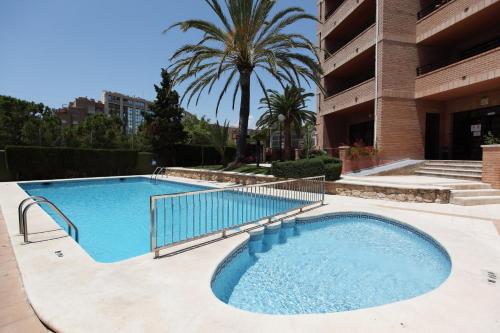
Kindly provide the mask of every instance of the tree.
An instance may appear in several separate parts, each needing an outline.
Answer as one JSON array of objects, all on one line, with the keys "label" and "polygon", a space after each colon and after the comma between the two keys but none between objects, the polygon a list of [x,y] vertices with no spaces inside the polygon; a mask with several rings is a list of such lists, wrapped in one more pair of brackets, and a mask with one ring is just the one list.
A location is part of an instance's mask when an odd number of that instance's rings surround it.
[{"label": "tree", "polygon": [[158,154],[163,163],[169,162],[175,164],[174,148],[174,144],[183,142],[186,138],[186,134],[183,129],[182,121],[184,113],[184,109],[180,106],[178,93],[172,89],[172,81],[169,73],[163,68],[161,74],[162,79],[160,86],[154,85],[157,96],[155,101],[152,106],[152,112],[144,114],[147,128],[146,129],[148,136],[151,140],[153,151]]},{"label": "tree", "polygon": [[90,148],[105,149],[120,148],[124,146],[126,141],[123,129],[123,122],[117,115],[107,116],[103,114],[95,114],[87,117],[85,119],[77,128],[78,139],[81,147]]},{"label": "tree", "polygon": [[183,123],[185,131],[187,135],[187,143],[192,144],[200,145],[204,145],[210,141],[210,120],[203,116],[199,119],[194,115],[189,114],[184,117],[184,121]]},{"label": "tree", "polygon": [[44,110],[44,113],[38,113],[24,121],[21,131],[21,143],[25,145],[52,146],[57,146],[61,145],[63,133],[62,132],[62,124],[60,119],[56,116],[55,116],[51,110]]},{"label": "tree", "polygon": [[286,8],[272,15],[271,12],[276,4],[276,0],[237,0],[225,1],[225,10],[221,6],[218,0],[205,0],[219,21],[219,25],[203,20],[188,20],[174,24],[165,31],[177,26],[184,32],[191,30],[199,31],[204,35],[198,43],[185,45],[176,51],[172,57],[172,75],[176,83],[192,80],[182,98],[188,96],[188,104],[196,96],[196,103],[207,88],[209,94],[215,83],[224,77],[224,82],[216,107],[217,114],[221,100],[229,88],[234,82],[233,101],[233,109],[238,92],[240,92],[239,135],[233,167],[243,160],[245,151],[250,109],[251,81],[254,74],[263,92],[267,96],[265,84],[259,72],[268,73],[281,84],[282,81],[300,86],[301,81],[314,81],[319,87],[321,70],[315,46],[305,37],[300,34],[285,32],[289,26],[301,20],[316,20],[315,16],[305,13],[301,7]]},{"label": "tree", "polygon": [[306,110],[306,102],[309,97],[313,97],[314,93],[305,93],[304,89],[293,86],[286,86],[283,93],[273,90],[268,91],[269,99],[263,98],[261,101],[261,108],[267,109],[256,123],[257,127],[262,128],[271,128],[279,123],[279,116],[284,115],[283,127],[284,133],[284,143],[285,159],[288,160],[291,156],[291,131],[293,127],[299,136],[304,123],[315,123],[316,119],[315,112]]},{"label": "tree", "polygon": [[226,157],[226,149],[228,144],[229,134],[229,122],[225,121],[222,127],[218,122],[214,125],[210,125],[210,141],[221,157],[221,162],[224,166],[227,164]]},{"label": "tree", "polygon": [[8,96],[0,96],[0,148],[2,148],[6,145],[19,145],[23,143],[23,128],[26,122],[31,119],[37,114],[41,115],[45,112],[49,112],[49,108],[40,103],[29,102]]}]

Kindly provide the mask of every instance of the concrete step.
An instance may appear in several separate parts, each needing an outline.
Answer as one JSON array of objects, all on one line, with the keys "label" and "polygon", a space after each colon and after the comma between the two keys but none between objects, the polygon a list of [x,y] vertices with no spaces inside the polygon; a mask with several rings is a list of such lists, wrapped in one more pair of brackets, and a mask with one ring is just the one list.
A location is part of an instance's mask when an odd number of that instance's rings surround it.
[{"label": "concrete step", "polygon": [[418,170],[414,173],[418,175],[431,176],[449,178],[456,179],[473,180],[478,181],[476,180],[481,180],[482,176],[481,174],[461,173],[445,171],[437,171],[433,170],[433,171]]},{"label": "concrete step", "polygon": [[473,170],[477,170],[482,171],[482,165],[475,165],[463,164],[455,163],[451,164],[437,163],[425,163],[422,167],[442,168],[451,169],[456,169]]},{"label": "concrete step", "polygon": [[434,171],[445,172],[465,174],[469,173],[474,174],[482,174],[482,169],[478,169],[454,168],[436,167],[430,166],[426,166],[419,168],[418,171]]},{"label": "concrete step", "polygon": [[500,198],[500,190],[490,189],[472,189],[468,190],[452,190],[451,192],[451,196],[452,198],[459,197],[471,197],[492,196],[499,196]]},{"label": "concrete step", "polygon": [[460,197],[450,198],[450,203],[452,204],[466,206],[484,205],[495,204],[500,204],[500,196],[479,196],[475,197]]},{"label": "concrete step", "polygon": [[427,160],[426,163],[430,163],[445,164],[458,164],[477,165],[482,165],[482,161],[461,160],[460,160]]},{"label": "concrete step", "polygon": [[476,190],[485,189],[483,190],[491,189],[491,185],[485,183],[475,182],[470,182],[472,183],[456,184],[451,184],[447,186],[453,189],[458,191],[461,190]]}]

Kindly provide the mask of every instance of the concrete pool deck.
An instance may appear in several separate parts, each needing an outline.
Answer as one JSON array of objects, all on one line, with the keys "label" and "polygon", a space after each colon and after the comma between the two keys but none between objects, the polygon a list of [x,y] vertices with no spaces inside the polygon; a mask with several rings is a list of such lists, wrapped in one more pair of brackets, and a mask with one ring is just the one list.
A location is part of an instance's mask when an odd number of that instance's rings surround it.
[{"label": "concrete pool deck", "polygon": [[[300,215],[311,216],[333,212],[356,211],[377,214],[407,223],[431,235],[446,248],[452,260],[452,271],[449,278],[439,288],[413,299],[355,311],[326,314],[283,316],[266,315],[242,311],[219,301],[211,291],[210,282],[217,265],[249,237],[245,233],[219,241],[176,255],[154,260],[150,254],[111,264],[97,263],[71,238],[65,236],[55,222],[38,206],[30,212],[30,238],[39,242],[23,245],[18,230],[17,205],[27,194],[15,183],[0,183],[0,204],[28,297],[39,317],[51,330],[66,332],[251,332],[387,332],[400,331],[423,332],[500,332],[500,280],[495,284],[487,282],[487,271],[500,275],[500,238],[499,233],[500,205],[462,207],[453,205],[402,203],[326,195],[325,206]],[[214,184],[190,179],[185,182],[213,186]],[[56,256],[55,251],[62,251],[63,257]]]}]

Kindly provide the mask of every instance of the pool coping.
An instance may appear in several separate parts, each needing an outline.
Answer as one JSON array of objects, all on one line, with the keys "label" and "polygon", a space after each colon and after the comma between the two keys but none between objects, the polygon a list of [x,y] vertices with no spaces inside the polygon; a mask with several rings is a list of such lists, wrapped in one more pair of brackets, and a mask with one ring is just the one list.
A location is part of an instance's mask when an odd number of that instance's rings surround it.
[{"label": "pool coping", "polygon": [[[463,331],[485,332],[500,330],[500,314],[491,311],[500,308],[500,286],[487,284],[484,270],[500,271],[500,246],[499,237],[494,226],[467,218],[440,216],[435,214],[410,212],[373,206],[360,206],[364,199],[350,198],[351,206],[334,204],[341,199],[326,195],[326,206],[301,214],[300,218],[318,216],[334,212],[340,213],[350,211],[374,214],[405,223],[422,231],[436,240],[446,249],[452,260],[452,270],[448,279],[437,289],[412,299],[371,308],[336,313],[281,316],[252,313],[234,308],[218,300],[211,291],[210,283],[217,266],[248,240],[249,235],[245,233],[180,254],[155,260],[148,254],[115,263],[106,264],[95,262],[69,237],[27,245],[21,245],[21,238],[17,233],[17,203],[27,194],[15,183],[0,183],[0,203],[28,296],[36,313],[47,326],[56,331],[90,332],[95,331],[153,331],[192,332],[215,331],[265,332],[288,331],[331,331],[332,327],[351,332],[408,330],[415,331],[431,330],[444,332]],[[35,232],[53,227],[56,222],[40,208],[35,207],[30,214],[38,220],[31,229]],[[214,187],[210,182],[176,178],[185,182]],[[63,251],[64,257],[60,258],[53,254],[55,250]]]}]

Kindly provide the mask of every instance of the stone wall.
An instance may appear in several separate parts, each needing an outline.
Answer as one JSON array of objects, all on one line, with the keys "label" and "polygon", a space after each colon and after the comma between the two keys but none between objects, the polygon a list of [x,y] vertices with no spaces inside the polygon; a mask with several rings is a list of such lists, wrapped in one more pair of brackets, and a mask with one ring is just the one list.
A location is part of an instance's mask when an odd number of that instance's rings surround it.
[{"label": "stone wall", "polygon": [[392,187],[366,185],[342,184],[331,182],[326,182],[325,191],[328,194],[332,194],[370,199],[375,199],[396,201],[405,202],[438,203],[449,203],[450,195],[450,189],[420,188]]},{"label": "stone wall", "polygon": [[236,183],[244,185],[248,185],[262,183],[277,181],[278,179],[274,176],[250,174],[234,172],[224,171],[219,171],[199,169],[179,168],[173,167],[167,169],[167,175],[170,176],[204,180],[209,181],[225,182]]}]

